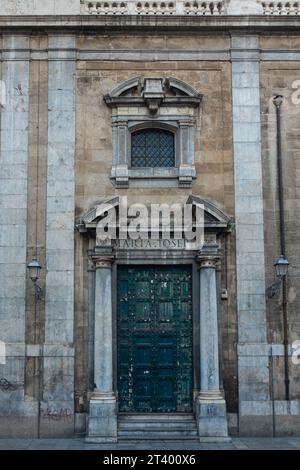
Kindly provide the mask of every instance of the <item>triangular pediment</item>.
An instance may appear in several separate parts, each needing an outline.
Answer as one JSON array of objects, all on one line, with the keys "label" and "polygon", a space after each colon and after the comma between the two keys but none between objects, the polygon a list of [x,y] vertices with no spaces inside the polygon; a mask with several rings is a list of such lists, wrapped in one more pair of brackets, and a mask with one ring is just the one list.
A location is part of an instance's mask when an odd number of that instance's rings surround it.
[{"label": "triangular pediment", "polygon": [[221,228],[222,227],[227,227],[232,222],[232,218],[219,208],[215,204],[208,200],[194,195],[190,195],[187,202],[188,204],[192,204],[194,206],[199,206],[204,207],[204,211],[205,215],[204,219],[205,221],[205,226],[209,226],[213,227],[213,226]]},{"label": "triangular pediment", "polygon": [[[191,195],[187,200],[187,204],[191,204],[195,207],[198,206],[202,208],[204,207],[204,223],[206,229],[214,229],[220,231],[227,231],[233,219],[211,202],[198,196]],[[114,210],[117,212],[120,204],[120,199],[118,195],[113,197],[104,199],[100,201],[89,211],[82,217],[81,222],[77,225],[81,227],[81,232],[85,229],[91,229],[96,228],[97,224],[102,218],[107,216],[108,212]]]}]

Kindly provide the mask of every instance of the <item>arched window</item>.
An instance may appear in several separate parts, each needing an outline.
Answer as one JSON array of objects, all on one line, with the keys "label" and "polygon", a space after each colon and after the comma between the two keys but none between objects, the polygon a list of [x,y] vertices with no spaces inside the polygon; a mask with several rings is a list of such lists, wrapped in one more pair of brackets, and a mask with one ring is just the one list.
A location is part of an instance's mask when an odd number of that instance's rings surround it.
[{"label": "arched window", "polygon": [[140,167],[175,167],[175,149],[174,134],[168,130],[158,129],[144,129],[132,133],[131,138],[131,168]]}]

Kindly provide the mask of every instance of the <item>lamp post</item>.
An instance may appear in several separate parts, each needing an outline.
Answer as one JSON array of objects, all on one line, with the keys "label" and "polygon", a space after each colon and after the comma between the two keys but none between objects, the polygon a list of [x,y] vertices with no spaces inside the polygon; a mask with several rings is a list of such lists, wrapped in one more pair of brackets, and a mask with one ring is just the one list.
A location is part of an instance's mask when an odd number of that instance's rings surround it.
[{"label": "lamp post", "polygon": [[289,262],[288,261],[282,254],[276,261],[274,265],[276,272],[277,277],[281,278],[281,279],[286,277],[288,273]]},{"label": "lamp post", "polygon": [[281,289],[282,285],[282,284],[288,273],[289,262],[288,261],[283,255],[280,255],[276,260],[274,264],[275,271],[276,275],[279,280],[271,285],[267,290],[267,295],[269,299],[274,298],[277,293]]},{"label": "lamp post", "polygon": [[270,298],[274,297],[277,291],[281,288],[282,292],[282,312],[283,334],[284,356],[285,396],[285,400],[289,401],[290,397],[289,364],[288,311],[287,294],[287,284],[286,279],[289,262],[285,259],[286,253],[285,222],[284,201],[283,170],[282,140],[281,131],[281,110],[284,100],[283,96],[279,95],[274,97],[273,102],[276,109],[276,136],[277,158],[277,169],[278,191],[279,213],[280,245],[281,256],[277,260],[275,264],[276,273],[280,279],[277,284],[272,286],[269,288],[268,297]]},{"label": "lamp post", "polygon": [[[41,299],[43,294],[42,288],[38,285],[38,281],[40,274],[42,268],[37,258],[34,258],[28,263],[27,267],[31,281],[33,282],[35,295],[34,296],[34,341],[36,344],[37,338],[37,301]],[[41,404],[41,372],[40,367],[41,367],[40,363],[41,359],[39,358],[39,366],[38,384],[39,382],[38,391],[38,411],[37,430],[37,434],[38,440],[40,437],[40,426]]]},{"label": "lamp post", "polygon": [[[284,295],[285,284],[288,271],[289,263],[287,259],[281,254],[276,260],[274,264],[275,271],[276,275],[279,280],[268,288],[267,291],[268,298],[274,298],[277,292],[282,289]],[[289,398],[289,382],[288,353],[287,330],[285,326],[284,326],[284,348],[285,370],[285,394],[287,401]],[[270,360],[270,367],[272,382],[271,397],[272,395],[273,422],[273,436],[276,437],[275,411],[274,394],[274,378],[273,355],[272,345],[271,347]],[[284,325],[286,324],[286,310],[284,307],[285,303],[283,301],[283,321]]]},{"label": "lamp post", "polygon": [[27,266],[28,271],[31,279],[34,285],[36,299],[40,299],[42,296],[43,292],[41,288],[38,284],[37,282],[39,278],[41,267],[41,266],[37,258],[33,258]]}]

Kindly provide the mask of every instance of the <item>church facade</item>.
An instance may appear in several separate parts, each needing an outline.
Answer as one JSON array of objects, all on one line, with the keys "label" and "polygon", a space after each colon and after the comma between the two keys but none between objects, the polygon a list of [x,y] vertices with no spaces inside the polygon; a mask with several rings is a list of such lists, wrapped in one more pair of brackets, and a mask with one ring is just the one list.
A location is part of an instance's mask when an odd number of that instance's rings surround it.
[{"label": "church facade", "polygon": [[[0,437],[50,437],[85,436],[89,442],[116,442],[121,439],[159,438],[198,439],[203,442],[227,441],[234,435],[267,436],[300,435],[300,250],[299,246],[300,217],[300,2],[230,0],[206,2],[170,1],[106,1],[70,0],[37,2],[28,0],[21,3],[0,1],[0,279]],[[197,226],[197,211],[202,209],[202,243],[191,247],[186,237],[176,238],[174,228],[166,238],[159,223],[155,237],[121,237],[125,202],[130,221],[141,208],[191,206],[192,226]],[[104,243],[98,233],[105,220],[111,223],[115,235]]]}]

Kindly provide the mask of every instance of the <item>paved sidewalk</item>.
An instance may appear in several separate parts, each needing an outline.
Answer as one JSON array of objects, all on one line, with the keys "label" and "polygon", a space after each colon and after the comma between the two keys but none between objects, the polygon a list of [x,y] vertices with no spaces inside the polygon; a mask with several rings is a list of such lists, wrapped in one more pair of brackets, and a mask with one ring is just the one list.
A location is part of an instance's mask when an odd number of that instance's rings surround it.
[{"label": "paved sidewalk", "polygon": [[182,442],[177,441],[172,442],[168,441],[151,442],[131,441],[129,442],[121,441],[116,444],[107,444],[103,445],[86,443],[84,439],[0,439],[0,450],[106,450],[110,451],[119,450],[210,450],[300,450],[300,438],[286,437],[288,438],[233,438],[231,443],[207,444],[201,444],[196,441]]}]

